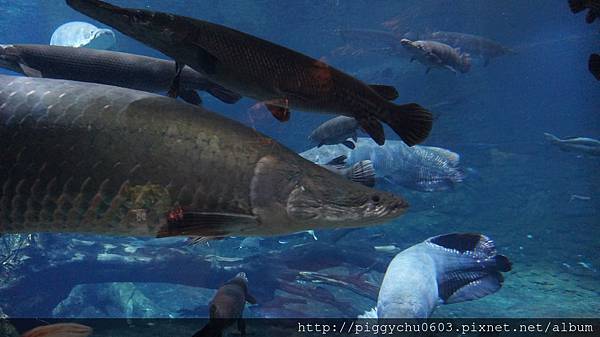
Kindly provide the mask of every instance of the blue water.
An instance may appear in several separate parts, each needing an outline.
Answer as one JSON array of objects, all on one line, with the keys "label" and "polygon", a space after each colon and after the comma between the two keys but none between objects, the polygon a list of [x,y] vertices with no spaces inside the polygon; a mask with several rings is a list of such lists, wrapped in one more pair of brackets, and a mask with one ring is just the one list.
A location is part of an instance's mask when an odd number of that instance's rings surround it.
[{"label": "blue water", "polygon": [[[600,83],[587,71],[588,54],[600,51],[600,23],[586,24],[583,13],[572,15],[566,1],[478,1],[474,0],[442,1],[353,0],[297,1],[256,0],[252,1],[169,1],[113,0],[114,4],[175,13],[222,24],[263,38],[323,60],[367,82],[392,85],[400,91],[398,102],[418,102],[425,107],[452,101],[439,110],[432,132],[424,144],[443,147],[460,153],[462,163],[478,173],[452,191],[424,193],[401,188],[400,192],[413,206],[408,214],[389,224],[353,232],[341,240],[339,246],[369,248],[393,244],[401,250],[432,236],[455,231],[481,232],[493,238],[500,252],[513,260],[513,271],[508,273],[502,290],[477,301],[440,307],[433,315],[441,317],[597,317],[600,310],[600,193],[599,158],[561,151],[544,140],[543,133],[600,138]],[[8,316],[105,317],[194,317],[207,315],[206,306],[214,291],[226,278],[227,272],[211,276],[212,270],[249,269],[250,288],[261,295],[270,293],[290,297],[274,279],[279,271],[252,270],[249,260],[272,258],[291,250],[292,245],[315,243],[310,233],[264,239],[258,248],[239,248],[242,238],[232,238],[190,248],[183,240],[156,240],[45,234],[34,237],[3,236],[5,248],[0,247],[0,261],[10,261],[1,267],[5,285],[13,279],[45,276],[27,262],[60,254],[65,248],[108,255],[123,248],[124,255],[156,257],[170,247],[188,253],[166,274],[144,275],[142,267],[127,273],[127,261],[103,273],[90,270],[95,264],[83,264],[70,272],[91,275],[66,294],[59,277],[51,278],[42,286],[56,290],[57,297],[29,305],[39,288],[23,288],[10,293],[23,295],[19,301],[2,300],[16,307],[1,307]],[[354,28],[407,31],[455,31],[485,36],[515,50],[517,54],[493,58],[487,68],[476,62],[469,73],[456,75],[448,71],[432,70],[428,75],[421,64],[382,53],[364,53],[354,56],[334,52],[345,44],[335,30]],[[48,43],[55,28],[68,21],[86,21],[105,27],[67,7],[62,1],[0,1],[0,43]],[[331,116],[292,111],[291,121],[281,124],[254,101],[246,98],[234,105],[226,105],[204,93],[204,106],[259,130],[298,152],[309,149],[308,134]],[[349,317],[375,306],[374,298],[341,287],[318,285],[335,299],[325,302],[296,293],[292,296],[306,301],[272,308],[247,309],[247,315],[291,315]],[[165,56],[117,32],[117,50],[159,57]],[[323,274],[356,275],[365,268],[340,266],[318,271]],[[367,270],[362,280],[378,287],[383,276],[381,271]],[[335,250],[336,244],[326,242],[333,232],[317,231],[318,240]],[[374,258],[388,263],[394,253],[372,252]],[[196,268],[211,268],[203,280],[191,279],[204,274]],[[398,139],[391,130],[385,129],[388,139]],[[351,310],[341,310],[343,302],[350,303]],[[306,283],[289,281],[303,290]],[[131,245],[143,246],[143,255]],[[309,265],[313,256],[299,262]],[[399,23],[389,28],[392,19]]]}]

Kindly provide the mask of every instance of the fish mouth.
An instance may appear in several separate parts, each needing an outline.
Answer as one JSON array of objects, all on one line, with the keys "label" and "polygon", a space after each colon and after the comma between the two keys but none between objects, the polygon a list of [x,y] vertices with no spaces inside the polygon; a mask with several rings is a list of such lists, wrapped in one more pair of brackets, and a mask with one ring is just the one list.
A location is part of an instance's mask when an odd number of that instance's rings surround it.
[{"label": "fish mouth", "polygon": [[67,0],[66,3],[72,8],[83,14],[112,27],[124,33],[128,32],[132,29],[133,24],[146,21],[145,19],[148,14],[142,10],[131,9],[115,6],[100,0]]},{"label": "fish mouth", "polygon": [[366,188],[365,193],[353,198],[342,195],[335,197],[317,197],[300,185],[292,191],[287,200],[286,209],[288,216],[293,219],[305,223],[309,223],[316,228],[320,227],[324,228],[333,227],[358,227],[382,223],[395,218],[403,214],[409,206],[405,200],[387,193]]}]

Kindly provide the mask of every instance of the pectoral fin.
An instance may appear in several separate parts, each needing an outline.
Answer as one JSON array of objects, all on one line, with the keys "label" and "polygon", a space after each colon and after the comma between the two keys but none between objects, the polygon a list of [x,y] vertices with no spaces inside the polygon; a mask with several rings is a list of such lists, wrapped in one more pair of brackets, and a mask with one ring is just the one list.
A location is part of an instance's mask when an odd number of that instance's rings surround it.
[{"label": "pectoral fin", "polygon": [[449,70],[453,72],[455,74],[457,74],[458,73],[455,68],[451,67],[453,66],[445,65],[444,67]]},{"label": "pectoral fin", "polygon": [[395,87],[386,85],[380,85],[372,84],[368,86],[375,91],[378,94],[387,100],[394,100],[398,98],[399,94]]},{"label": "pectoral fin", "polygon": [[267,104],[265,104],[267,108],[272,114],[275,118],[281,122],[285,122],[289,120],[290,118],[290,112],[288,108],[278,106],[269,104],[265,103]]},{"label": "pectoral fin", "polygon": [[189,236],[212,237],[221,237],[231,235],[257,226],[258,222],[256,217],[251,215],[231,213],[223,213],[204,210],[186,209],[181,207],[170,211],[167,215],[167,224],[162,227],[157,234],[157,238],[173,236]]},{"label": "pectoral fin", "polygon": [[19,63],[19,65],[24,74],[29,77],[34,77],[39,78],[43,77],[42,73],[38,70],[30,67],[22,63]]}]

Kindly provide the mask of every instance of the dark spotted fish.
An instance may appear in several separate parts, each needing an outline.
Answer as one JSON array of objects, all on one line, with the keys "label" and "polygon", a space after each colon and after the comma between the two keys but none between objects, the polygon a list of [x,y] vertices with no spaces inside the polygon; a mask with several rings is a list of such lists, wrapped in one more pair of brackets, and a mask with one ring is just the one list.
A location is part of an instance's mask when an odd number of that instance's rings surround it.
[{"label": "dark spotted fish", "polygon": [[[39,77],[71,80],[104,84],[152,92],[165,92],[169,89],[176,72],[175,62],[139,55],[103,50],[44,45],[22,44],[24,45],[0,45],[0,66],[32,77]],[[181,74],[181,89],[178,95],[190,104],[201,104],[201,99],[195,90],[204,90],[225,103],[236,103],[241,96],[214,83],[189,67],[183,67]]]},{"label": "dark spotted fish", "polygon": [[131,89],[81,82],[0,75],[0,161],[0,233],[71,232],[160,237],[179,235],[218,237],[236,235],[273,235],[323,227],[358,226],[385,222],[402,214],[408,205],[401,198],[354,183],[305,160],[273,140],[248,127],[198,107],[169,98]]},{"label": "dark spotted fish", "polygon": [[[380,145],[386,140],[381,122],[388,124],[409,146],[423,141],[428,135],[432,126],[432,115],[416,103],[397,105],[388,100],[397,98],[397,93],[393,87],[374,85],[370,86],[347,74],[320,61],[287,48],[230,28],[200,20],[164,13],[118,7],[99,0],[66,0],[69,6],[134,38],[154,48],[171,57],[181,64],[185,64],[200,72],[210,80],[238,93],[265,103],[276,118],[283,121],[290,119],[290,109],[343,115],[355,118],[363,129]],[[177,79],[173,88],[177,89]]]}]

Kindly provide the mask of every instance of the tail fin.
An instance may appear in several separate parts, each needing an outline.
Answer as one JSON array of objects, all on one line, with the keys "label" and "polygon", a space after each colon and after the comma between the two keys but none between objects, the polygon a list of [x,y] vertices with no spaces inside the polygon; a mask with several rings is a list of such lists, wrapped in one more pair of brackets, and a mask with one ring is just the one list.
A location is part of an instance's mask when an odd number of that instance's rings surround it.
[{"label": "tail fin", "polygon": [[589,70],[594,76],[597,80],[600,80],[600,55],[598,54],[591,54],[589,58],[588,65]]},{"label": "tail fin", "polygon": [[211,95],[225,103],[229,104],[233,104],[239,101],[242,97],[242,96],[221,86],[216,85],[207,90]]},{"label": "tail fin", "polygon": [[584,10],[585,8],[585,4],[584,0],[569,0],[569,6],[572,12],[574,13],[578,13]]},{"label": "tail fin", "polygon": [[560,139],[557,137],[549,133],[544,133],[546,140],[552,143],[556,143],[560,142]]},{"label": "tail fin", "polygon": [[369,187],[373,187],[375,184],[375,172],[372,161],[368,160],[363,160],[353,165],[350,169],[347,174],[347,178],[352,181],[357,182]]},{"label": "tail fin", "polygon": [[493,293],[500,289],[504,280],[501,272],[511,271],[512,266],[507,257],[497,254],[494,242],[486,236],[478,233],[452,233],[427,239],[426,243],[443,248],[435,251],[440,269],[438,273],[438,291],[442,300],[447,304],[478,299]]},{"label": "tail fin", "polygon": [[57,323],[59,324],[54,324],[38,327],[28,331],[21,336],[22,337],[86,337],[90,335],[93,331],[90,327],[83,325],[72,323]]},{"label": "tail fin", "polygon": [[422,142],[427,138],[432,128],[433,117],[431,113],[421,106],[415,103],[409,103],[411,104],[397,105],[393,105],[393,107],[389,113],[387,120],[385,121],[401,138],[409,147]]}]

